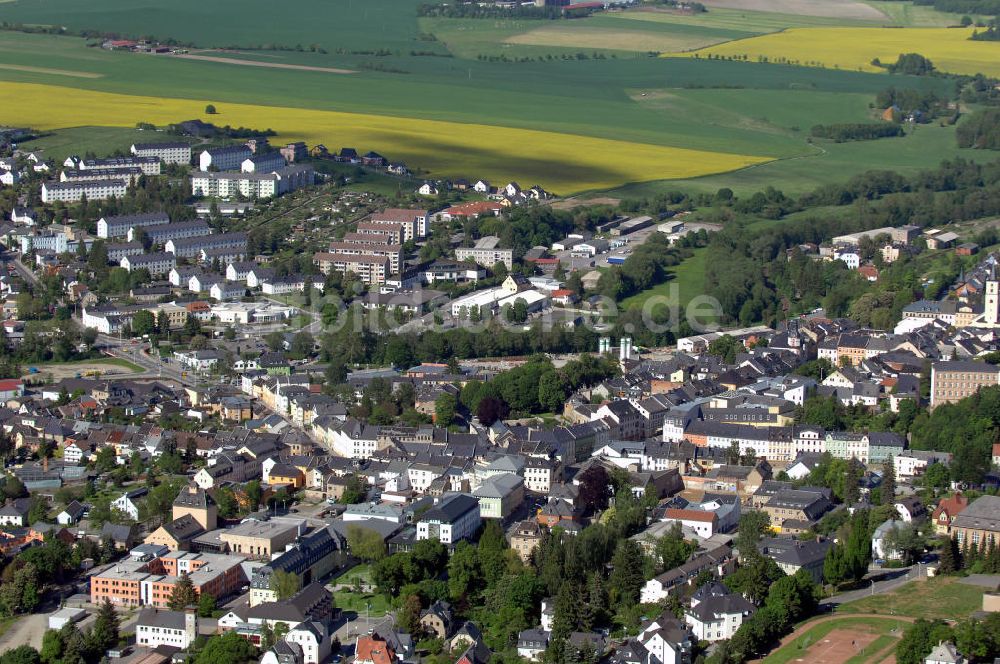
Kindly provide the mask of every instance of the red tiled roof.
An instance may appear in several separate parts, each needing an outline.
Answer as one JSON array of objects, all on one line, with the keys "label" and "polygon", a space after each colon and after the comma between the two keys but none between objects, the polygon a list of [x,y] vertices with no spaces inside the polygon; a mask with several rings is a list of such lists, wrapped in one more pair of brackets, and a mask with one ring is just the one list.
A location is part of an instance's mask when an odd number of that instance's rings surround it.
[{"label": "red tiled roof", "polygon": [[395,657],[393,650],[385,641],[373,636],[363,636],[357,640],[355,661],[360,662],[372,662],[375,664],[392,664]]},{"label": "red tiled roof", "polygon": [[486,201],[472,201],[452,206],[442,212],[452,216],[477,216],[485,214],[495,214],[504,208],[498,203]]},{"label": "red tiled roof", "polygon": [[686,520],[691,521],[714,522],[717,518],[715,513],[699,510],[692,510],[671,508],[666,510],[665,516],[669,519]]}]

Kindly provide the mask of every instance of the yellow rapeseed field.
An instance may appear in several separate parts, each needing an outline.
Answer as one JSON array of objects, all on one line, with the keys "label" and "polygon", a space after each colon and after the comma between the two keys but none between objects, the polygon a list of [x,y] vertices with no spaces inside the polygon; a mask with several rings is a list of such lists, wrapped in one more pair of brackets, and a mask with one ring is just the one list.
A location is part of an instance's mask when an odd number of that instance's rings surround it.
[{"label": "yellow rapeseed field", "polygon": [[894,63],[901,53],[918,53],[930,59],[938,70],[950,73],[1000,75],[1000,42],[968,40],[973,29],[961,28],[797,28],[709,47],[693,52],[672,54],[679,57],[746,56],[747,61],[756,61],[763,57],[773,62],[785,62],[808,66],[870,71],[885,71],[871,64],[875,57],[883,63]]},{"label": "yellow rapeseed field", "polygon": [[215,105],[220,115],[205,118],[216,123],[275,130],[282,141],[303,140],[311,145],[321,143],[334,150],[349,145],[363,151],[373,150],[441,177],[481,177],[499,181],[516,179],[524,184],[538,184],[560,195],[632,182],[693,177],[729,171],[767,161],[771,158],[702,151],[515,128],[280,107],[245,105],[212,100],[191,100],[124,95],[44,85],[0,82],[0,97],[18,102],[4,109],[3,123],[47,130],[80,126],[134,126],[138,121],[162,125],[203,116],[207,102]]}]

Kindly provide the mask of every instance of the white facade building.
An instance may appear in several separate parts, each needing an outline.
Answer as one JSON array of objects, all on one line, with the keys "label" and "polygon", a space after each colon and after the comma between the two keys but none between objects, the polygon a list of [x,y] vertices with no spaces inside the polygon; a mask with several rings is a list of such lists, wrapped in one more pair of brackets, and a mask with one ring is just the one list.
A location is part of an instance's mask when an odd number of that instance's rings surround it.
[{"label": "white facade building", "polygon": [[131,145],[131,152],[134,156],[143,157],[154,157],[160,159],[163,163],[170,164],[189,164],[191,161],[192,153],[190,144],[179,142],[166,142],[164,143],[140,143]]},{"label": "white facade building", "polygon": [[80,180],[62,183],[58,182],[46,182],[42,184],[41,191],[42,202],[47,204],[59,201],[64,202],[80,202],[84,197],[88,200],[106,200],[113,197],[121,197],[125,195],[127,190],[127,183],[120,179],[96,179],[94,180]]}]

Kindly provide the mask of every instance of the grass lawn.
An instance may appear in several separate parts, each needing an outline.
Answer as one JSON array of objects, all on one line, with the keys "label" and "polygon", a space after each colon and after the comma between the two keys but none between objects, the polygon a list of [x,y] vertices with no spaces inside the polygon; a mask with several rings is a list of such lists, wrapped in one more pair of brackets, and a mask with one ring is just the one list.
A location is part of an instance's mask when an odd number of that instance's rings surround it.
[{"label": "grass lawn", "polygon": [[365,616],[367,605],[371,605],[369,615],[372,617],[381,617],[385,615],[389,608],[389,603],[382,594],[359,594],[349,591],[340,590],[333,593],[335,606],[343,611],[349,611],[357,613],[358,616]]},{"label": "grass lawn", "polygon": [[347,571],[343,574],[335,579],[336,583],[343,584],[352,584],[357,578],[367,583],[371,583],[371,569],[370,564],[364,563],[356,566]]},{"label": "grass lawn", "polygon": [[694,249],[693,256],[672,269],[672,278],[665,282],[623,300],[620,305],[622,310],[643,306],[653,296],[670,297],[676,288],[678,303],[683,308],[695,297],[705,293],[706,249]]},{"label": "grass lawn", "polygon": [[818,624],[791,642],[761,660],[765,664],[784,664],[801,659],[814,644],[832,631],[839,629],[862,631],[881,635],[866,650],[867,656],[859,656],[861,661],[882,650],[893,640],[902,634],[908,622],[887,618],[846,618],[839,620],[830,620]]},{"label": "grass lawn", "polygon": [[[99,371],[106,374],[112,367],[123,369],[130,373],[142,373],[145,369],[133,363],[121,358],[112,358],[108,357],[89,360],[59,363],[55,362],[25,365],[22,367],[25,377],[38,377],[44,374],[51,374],[54,380],[73,376],[77,373],[84,375],[89,371]],[[29,368],[36,368],[38,373],[29,373]]]},{"label": "grass lawn", "polygon": [[3,636],[21,616],[13,616],[9,617],[0,619],[0,636]]},{"label": "grass lawn", "polygon": [[956,620],[965,618],[982,607],[983,588],[960,583],[958,577],[936,577],[910,583],[893,592],[865,598],[839,606],[836,612],[845,614],[862,613],[896,614],[910,617],[932,619],[944,616],[949,619]]},{"label": "grass lawn", "polygon": [[24,142],[21,147],[27,150],[46,152],[47,158],[55,159],[61,163],[64,158],[70,155],[82,156],[89,152],[100,155],[121,151],[127,153],[134,142],[156,142],[165,140],[176,141],[185,139],[175,136],[166,137],[158,132],[142,131],[125,127],[84,126],[62,129],[30,141]]}]

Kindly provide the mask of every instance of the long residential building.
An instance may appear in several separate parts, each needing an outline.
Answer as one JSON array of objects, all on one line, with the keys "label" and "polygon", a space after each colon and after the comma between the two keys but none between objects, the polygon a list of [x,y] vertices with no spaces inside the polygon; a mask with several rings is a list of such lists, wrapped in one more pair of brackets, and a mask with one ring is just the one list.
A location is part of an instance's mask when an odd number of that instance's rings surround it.
[{"label": "long residential building", "polygon": [[176,257],[173,253],[165,252],[157,252],[159,253],[144,254],[133,256],[126,256],[121,259],[120,266],[130,272],[139,269],[147,269],[151,275],[166,275],[176,267]]},{"label": "long residential building", "polygon": [[[143,228],[145,235],[155,244],[164,244],[169,241],[184,238],[201,237],[213,234],[212,228],[203,220],[172,223],[149,228]],[[127,238],[130,242],[135,240],[140,226],[128,231]]]},{"label": "long residential building", "polygon": [[752,449],[757,457],[764,457],[772,461],[791,461],[803,453],[828,453],[837,458],[847,459],[855,458],[864,463],[880,463],[903,452],[906,439],[892,432],[871,432],[863,433],[841,432],[826,432],[821,427],[805,426],[788,427],[784,426],[766,427],[667,416],[664,421],[663,440],[669,442],[686,441],[698,447],[728,449],[735,441],[739,446],[742,454]]},{"label": "long residential building", "polygon": [[127,183],[121,179],[108,179],[79,180],[68,182],[44,182],[41,187],[41,198],[43,203],[64,202],[78,202],[85,198],[89,201],[98,200],[106,200],[113,197],[123,197],[127,191]]},{"label": "long residential building", "polygon": [[165,164],[181,164],[185,165],[191,162],[192,153],[190,144],[179,142],[161,142],[159,143],[139,143],[131,145],[131,152],[134,156],[158,158]]},{"label": "long residential building", "polygon": [[138,167],[142,170],[143,174],[153,176],[161,174],[161,160],[155,157],[139,157],[117,157],[86,160],[80,161],[76,164],[68,164],[68,166],[74,165],[81,170],[110,169],[125,169],[133,167]]},{"label": "long residential building", "polygon": [[974,394],[983,387],[1000,385],[1000,367],[985,362],[965,361],[944,361],[932,363],[931,375],[930,408],[943,404],[958,401]]},{"label": "long residential building", "polygon": [[165,212],[153,212],[140,214],[103,217],[97,221],[97,236],[106,239],[128,236],[130,229],[137,227],[149,227],[170,224],[170,218]]},{"label": "long residential building", "polygon": [[349,240],[331,242],[329,248],[330,252],[345,255],[381,256],[388,259],[390,272],[394,274],[399,272],[403,259],[403,254],[401,245],[386,244],[378,242],[364,242],[353,238]]},{"label": "long residential building", "polygon": [[323,274],[328,274],[332,271],[350,272],[358,276],[362,282],[369,285],[384,284],[390,272],[389,259],[384,256],[360,255],[352,255],[339,253],[319,252],[314,254],[313,261]]},{"label": "long residential building", "polygon": [[129,185],[135,184],[143,173],[139,167],[128,167],[119,169],[94,169],[90,170],[68,169],[63,170],[60,175],[60,182],[78,182],[99,179],[120,180]]},{"label": "long residential building", "polygon": [[236,595],[247,580],[243,568],[244,556],[238,556],[175,551],[146,562],[129,560],[119,562],[92,576],[90,580],[91,602],[97,605],[107,599],[117,606],[149,606],[167,608],[174,586],[183,574],[188,574],[197,594],[205,592],[220,600]]},{"label": "long residential building", "polygon": [[199,156],[199,170],[206,172],[213,169],[219,171],[235,170],[240,168],[243,161],[251,157],[253,153],[247,145],[235,145],[203,150]]},{"label": "long residential building", "polygon": [[459,248],[455,250],[456,259],[460,261],[470,260],[485,267],[491,267],[497,263],[502,263],[510,270],[513,266],[513,249],[499,249],[500,239],[495,236],[486,236],[479,239],[473,248]]},{"label": "long residential building", "polygon": [[195,196],[229,198],[241,195],[249,199],[269,198],[293,191],[312,184],[315,178],[313,167],[306,165],[291,165],[269,172],[246,173],[238,171],[208,172],[195,173],[191,177],[192,192]]},{"label": "long residential building", "polygon": [[240,168],[243,173],[253,173],[270,172],[281,169],[287,165],[285,158],[277,151],[269,151],[271,152],[258,153],[251,156],[241,162]]},{"label": "long residential building", "polygon": [[165,251],[179,258],[188,258],[200,255],[202,250],[217,249],[231,249],[239,251],[245,254],[247,241],[246,233],[240,232],[232,232],[193,237],[185,237],[168,240],[165,244]]},{"label": "long residential building", "polygon": [[379,212],[373,213],[368,223],[377,224],[402,224],[404,232],[404,241],[424,237],[426,237],[430,218],[430,211],[418,209],[408,209],[390,208]]}]

